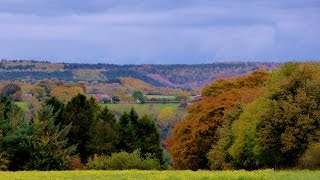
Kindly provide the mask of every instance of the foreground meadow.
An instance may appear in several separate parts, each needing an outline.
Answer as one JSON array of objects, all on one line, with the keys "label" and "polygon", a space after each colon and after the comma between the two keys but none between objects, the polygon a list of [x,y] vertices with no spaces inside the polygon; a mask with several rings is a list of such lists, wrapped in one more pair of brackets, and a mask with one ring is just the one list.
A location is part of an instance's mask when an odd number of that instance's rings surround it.
[{"label": "foreground meadow", "polygon": [[247,171],[242,170],[238,171],[172,171],[150,171],[128,170],[122,171],[46,171],[42,172],[38,171],[31,171],[9,172],[0,172],[0,179],[4,179],[8,180],[13,179],[287,179],[313,179],[320,179],[320,171],[310,171],[306,170],[296,171],[279,171],[269,170]]}]

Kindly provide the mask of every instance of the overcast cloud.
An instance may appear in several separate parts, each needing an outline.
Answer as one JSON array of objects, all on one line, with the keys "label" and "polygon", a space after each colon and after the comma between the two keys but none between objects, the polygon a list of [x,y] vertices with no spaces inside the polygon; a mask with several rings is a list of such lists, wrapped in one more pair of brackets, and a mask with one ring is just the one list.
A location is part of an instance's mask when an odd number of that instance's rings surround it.
[{"label": "overcast cloud", "polygon": [[0,58],[9,59],[24,59],[47,60],[58,62],[116,63],[121,64],[159,63],[163,64],[174,63],[207,63],[219,61],[275,61],[298,60],[320,60],[320,0],[282,0],[254,1],[246,0],[242,1],[186,0],[177,1],[167,0],[67,0],[0,0]]}]

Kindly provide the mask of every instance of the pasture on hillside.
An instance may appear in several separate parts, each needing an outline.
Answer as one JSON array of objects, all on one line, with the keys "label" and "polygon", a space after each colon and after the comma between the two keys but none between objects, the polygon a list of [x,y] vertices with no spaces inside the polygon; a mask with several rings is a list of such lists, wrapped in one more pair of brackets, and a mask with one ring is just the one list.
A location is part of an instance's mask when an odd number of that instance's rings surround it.
[{"label": "pasture on hillside", "polygon": [[144,171],[134,170],[112,171],[56,171],[31,171],[9,172],[0,172],[0,179],[12,180],[19,179],[29,179],[33,180],[52,179],[119,179],[218,179],[275,179],[283,179],[287,180],[304,179],[308,179],[312,180],[320,178],[320,171],[299,170],[295,171],[276,171],[267,169],[269,170],[246,171],[242,170],[234,171],[171,171]]}]

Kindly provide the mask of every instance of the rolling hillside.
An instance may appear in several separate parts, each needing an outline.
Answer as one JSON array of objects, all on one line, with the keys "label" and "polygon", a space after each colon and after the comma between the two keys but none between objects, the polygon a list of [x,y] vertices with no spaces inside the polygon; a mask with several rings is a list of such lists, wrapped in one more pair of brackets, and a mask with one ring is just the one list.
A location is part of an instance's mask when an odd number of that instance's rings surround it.
[{"label": "rolling hillside", "polygon": [[41,61],[11,60],[13,61],[2,60],[0,63],[0,80],[21,80],[30,82],[45,79],[58,79],[71,82],[79,82],[83,81],[91,83],[121,83],[121,78],[126,77],[130,77],[141,80],[156,87],[177,87],[182,88],[203,87],[203,85],[218,78],[225,77],[231,77],[249,73],[258,69],[265,69],[269,70],[280,65],[276,63],[245,62],[223,63],[202,64],[190,65],[181,64],[177,65],[153,65],[149,64],[141,65],[126,65],[104,64],[86,64],[64,63],[53,63]]}]

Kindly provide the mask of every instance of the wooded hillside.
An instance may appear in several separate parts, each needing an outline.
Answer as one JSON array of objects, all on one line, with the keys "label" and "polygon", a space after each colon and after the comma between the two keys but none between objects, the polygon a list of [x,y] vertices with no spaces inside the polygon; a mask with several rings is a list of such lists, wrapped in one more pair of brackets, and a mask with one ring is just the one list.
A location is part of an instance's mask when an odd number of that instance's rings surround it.
[{"label": "wooded hillside", "polygon": [[141,80],[154,86],[161,87],[178,87],[187,89],[194,87],[201,87],[205,84],[219,78],[232,77],[245,74],[260,69],[264,69],[269,70],[280,65],[279,64],[273,63],[244,62],[230,63],[219,63],[190,65],[149,65],[126,65],[104,64],[85,64],[63,63],[55,63],[35,61],[14,60],[12,61],[2,60],[0,63],[0,80],[14,80],[35,81],[45,79],[60,79],[60,80],[76,82],[83,81],[91,83],[121,83],[121,77],[130,77]]}]

